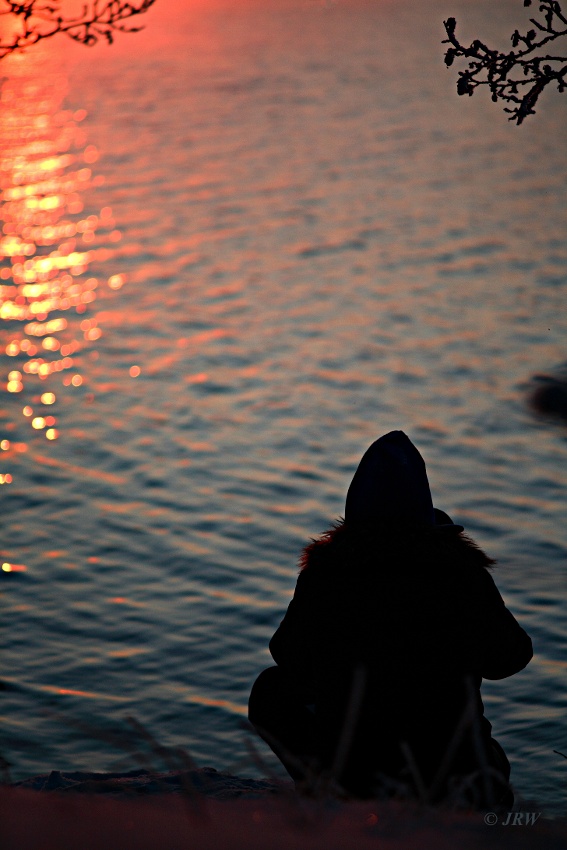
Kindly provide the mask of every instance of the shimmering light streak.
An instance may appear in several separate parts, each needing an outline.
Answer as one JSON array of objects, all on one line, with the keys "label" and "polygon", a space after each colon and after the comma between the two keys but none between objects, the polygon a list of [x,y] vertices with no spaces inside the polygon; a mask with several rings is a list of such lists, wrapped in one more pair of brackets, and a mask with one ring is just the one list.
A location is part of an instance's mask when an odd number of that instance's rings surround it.
[{"label": "shimmering light streak", "polygon": [[[79,388],[83,383],[78,356],[85,345],[92,345],[103,335],[96,318],[84,315],[95,301],[101,281],[88,271],[102,245],[121,240],[110,207],[103,207],[98,213],[84,209],[86,190],[103,182],[91,169],[100,156],[96,147],[88,143],[80,124],[87,114],[85,110],[64,108],[67,85],[66,77],[48,62],[40,47],[31,54],[9,57],[0,94],[0,201],[0,365],[5,371],[0,374],[0,387],[10,394],[27,393],[35,384],[55,381],[59,373],[71,370],[74,374],[58,378],[66,387]],[[29,403],[19,408],[35,433],[49,440],[57,439],[56,418],[35,413]],[[51,387],[40,392],[41,405],[55,405],[57,396]],[[119,290],[126,283],[124,274],[114,274],[106,282],[111,290]]]}]

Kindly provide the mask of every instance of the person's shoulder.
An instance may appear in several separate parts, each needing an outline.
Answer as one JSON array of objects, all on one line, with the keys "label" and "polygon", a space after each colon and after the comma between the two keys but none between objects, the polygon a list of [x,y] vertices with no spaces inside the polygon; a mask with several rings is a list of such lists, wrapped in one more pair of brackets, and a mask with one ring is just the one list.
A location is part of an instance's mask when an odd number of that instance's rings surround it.
[{"label": "person's shoulder", "polygon": [[488,568],[479,563],[465,559],[461,563],[457,562],[449,569],[444,570],[445,581],[452,590],[451,592],[467,600],[469,605],[473,607],[479,606],[483,610],[487,612],[502,603],[502,598],[492,575]]},{"label": "person's shoulder", "polygon": [[345,535],[344,522],[338,521],[327,530],[317,537],[312,539],[303,549],[299,560],[299,577],[304,579],[308,576],[311,578],[319,574],[322,569],[328,570],[341,567]]}]

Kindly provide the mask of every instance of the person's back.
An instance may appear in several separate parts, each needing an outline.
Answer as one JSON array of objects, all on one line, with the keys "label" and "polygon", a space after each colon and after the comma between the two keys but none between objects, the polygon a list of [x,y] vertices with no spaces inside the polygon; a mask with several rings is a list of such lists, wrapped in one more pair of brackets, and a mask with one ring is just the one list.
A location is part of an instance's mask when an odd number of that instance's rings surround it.
[{"label": "person's back", "polygon": [[[505,607],[488,570],[493,563],[440,511],[441,522],[436,524],[423,463],[417,451],[400,431],[378,440],[364,456],[349,491],[345,521],[306,548],[293,601],[269,645],[273,658],[291,688],[314,708],[306,719],[311,735],[309,758],[321,773],[333,773],[341,786],[355,796],[368,796],[404,783],[416,791],[428,788],[436,799],[447,795],[449,776],[455,781],[496,764],[510,772],[503,752],[495,762],[490,723],[484,718],[480,690],[481,678],[503,678],[523,668],[531,658],[531,641]],[[407,462],[390,500],[374,493],[377,468],[383,485],[400,466],[400,458]],[[408,510],[405,495],[410,485],[418,496]]]},{"label": "person's back", "polygon": [[[506,676],[524,667],[531,656],[530,641],[506,610],[486,568],[491,562],[460,533],[444,537],[426,532],[408,536],[380,527],[349,527],[345,524],[307,549],[292,607],[269,645],[273,658],[283,670],[299,671],[313,686],[318,725],[317,751],[324,767],[331,768],[350,711],[353,739],[340,783],[357,790],[370,786],[375,771],[391,777],[408,774],[408,754],[428,788],[434,780],[440,757],[454,743],[455,752],[448,771],[466,775],[478,767],[478,742],[474,743],[475,725],[483,747],[490,746],[490,725],[483,716],[478,688],[482,677]],[[460,742],[454,740],[456,727],[468,708],[471,715]],[[360,690],[359,707],[352,706],[353,684]],[[400,749],[401,741],[410,749]]]}]

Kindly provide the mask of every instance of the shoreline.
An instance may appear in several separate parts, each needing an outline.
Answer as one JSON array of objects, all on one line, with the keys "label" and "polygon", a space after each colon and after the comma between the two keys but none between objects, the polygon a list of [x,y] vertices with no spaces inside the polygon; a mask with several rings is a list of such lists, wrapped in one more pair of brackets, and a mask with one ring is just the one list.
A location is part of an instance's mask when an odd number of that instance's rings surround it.
[{"label": "shoreline", "polygon": [[293,793],[293,783],[284,781],[280,783],[264,779],[246,778],[220,772],[211,767],[191,769],[187,771],[156,771],[143,768],[122,772],[52,771],[5,785],[0,787],[37,792],[56,792],[70,794],[95,794],[122,799],[160,795],[180,795],[189,798],[198,796],[207,799],[228,800],[243,797],[262,797]]},{"label": "shoreline", "polygon": [[498,815],[433,808],[410,801],[341,801],[334,799],[311,800],[296,793],[291,784],[226,775],[210,767],[187,772],[161,773],[139,770],[121,774],[56,771],[0,787],[0,830],[3,850],[110,850],[128,848],[135,850],[214,850],[291,850],[349,850],[377,846],[394,850],[433,847],[437,850],[475,850],[479,848],[541,848],[553,850],[567,847],[567,818],[557,820],[521,810],[514,817],[504,812]]}]

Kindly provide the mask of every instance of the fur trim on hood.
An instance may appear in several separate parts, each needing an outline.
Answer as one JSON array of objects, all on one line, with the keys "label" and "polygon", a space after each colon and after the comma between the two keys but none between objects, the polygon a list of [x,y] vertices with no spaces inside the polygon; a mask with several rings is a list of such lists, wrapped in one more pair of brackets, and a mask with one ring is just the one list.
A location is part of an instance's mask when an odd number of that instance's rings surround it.
[{"label": "fur trim on hood", "polygon": [[299,564],[300,571],[316,568],[342,570],[346,567],[362,569],[389,569],[398,564],[427,568],[465,564],[472,567],[489,569],[495,566],[496,561],[488,557],[472,539],[463,532],[443,535],[424,529],[415,530],[399,529],[374,523],[360,524],[350,524],[341,519],[305,547],[300,557]]}]

